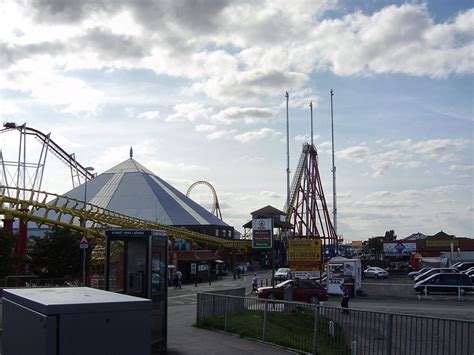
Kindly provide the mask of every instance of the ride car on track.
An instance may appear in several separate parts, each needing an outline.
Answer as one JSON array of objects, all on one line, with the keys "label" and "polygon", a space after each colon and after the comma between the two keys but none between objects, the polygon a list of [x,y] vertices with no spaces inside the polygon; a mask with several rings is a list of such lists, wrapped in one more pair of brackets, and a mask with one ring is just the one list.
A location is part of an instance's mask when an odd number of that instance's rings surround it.
[{"label": "ride car on track", "polygon": [[416,293],[425,293],[423,292],[432,293],[440,292],[447,293],[458,293],[460,290],[464,292],[468,292],[472,291],[472,283],[471,279],[467,275],[459,273],[437,273],[415,284],[413,288]]},{"label": "ride car on track", "polygon": [[374,279],[383,278],[388,278],[389,273],[385,270],[379,267],[369,267],[364,270],[364,277],[371,278],[376,278]]},{"label": "ride car on track", "polygon": [[257,289],[257,297],[261,298],[270,299],[284,300],[285,292],[286,289],[292,289],[292,301],[299,302],[305,302],[317,304],[318,302],[328,300],[328,296],[327,292],[320,284],[310,280],[302,280],[296,279],[294,280],[288,280],[274,286],[274,297],[272,287],[262,287]]}]

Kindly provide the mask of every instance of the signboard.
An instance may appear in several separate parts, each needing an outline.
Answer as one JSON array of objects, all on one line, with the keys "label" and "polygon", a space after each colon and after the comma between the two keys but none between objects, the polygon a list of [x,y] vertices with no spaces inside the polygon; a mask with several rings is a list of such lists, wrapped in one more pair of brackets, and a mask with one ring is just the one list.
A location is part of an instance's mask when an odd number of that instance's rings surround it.
[{"label": "signboard", "polygon": [[80,242],[80,249],[86,249],[90,246],[89,245],[87,238],[84,236],[83,236]]},{"label": "signboard", "polygon": [[195,275],[197,272],[196,263],[191,263],[191,274]]},{"label": "signboard", "polygon": [[384,250],[384,254],[387,256],[407,256],[416,251],[416,243],[393,242],[392,242],[390,243],[384,243],[383,246]]},{"label": "signboard", "polygon": [[252,219],[252,231],[253,229],[252,238],[252,248],[261,249],[265,249],[272,248],[273,242],[273,220],[270,218],[263,219]]},{"label": "signboard", "polygon": [[362,248],[362,241],[352,241],[352,247],[355,248]]},{"label": "signboard", "polygon": [[295,239],[289,240],[288,259],[292,271],[316,271],[320,270],[321,266],[321,240],[317,239]]},{"label": "signboard", "polygon": [[453,247],[458,247],[459,243],[457,240],[434,240],[432,241],[428,240],[427,239],[425,243],[426,247],[441,247],[450,248],[451,246],[452,243],[453,245]]}]

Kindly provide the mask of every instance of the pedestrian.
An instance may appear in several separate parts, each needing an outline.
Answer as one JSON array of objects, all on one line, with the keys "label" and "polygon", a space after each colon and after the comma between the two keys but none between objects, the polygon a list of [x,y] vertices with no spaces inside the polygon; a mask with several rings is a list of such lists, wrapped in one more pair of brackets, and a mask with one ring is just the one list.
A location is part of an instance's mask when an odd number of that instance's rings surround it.
[{"label": "pedestrian", "polygon": [[255,293],[257,292],[258,284],[258,278],[256,273],[255,273],[252,279],[252,293],[255,292]]},{"label": "pedestrian", "polygon": [[173,283],[174,289],[177,289],[178,287],[178,279],[177,272],[175,272],[173,278]]},{"label": "pedestrian", "polygon": [[343,313],[348,314],[349,314],[349,309],[348,311],[349,305],[349,292],[347,287],[343,284],[341,284],[342,296],[341,302],[341,306],[343,309]]},{"label": "pedestrian", "polygon": [[182,275],[181,271],[178,270],[176,273],[177,283],[178,288],[181,289],[182,285]]}]

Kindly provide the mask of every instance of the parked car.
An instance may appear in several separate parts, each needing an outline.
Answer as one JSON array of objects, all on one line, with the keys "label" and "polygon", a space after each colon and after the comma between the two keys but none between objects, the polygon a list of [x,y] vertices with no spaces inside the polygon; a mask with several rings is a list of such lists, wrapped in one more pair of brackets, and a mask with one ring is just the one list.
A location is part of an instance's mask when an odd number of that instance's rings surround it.
[{"label": "parked car", "polygon": [[422,268],[422,269],[408,273],[408,277],[412,279],[413,279],[418,276],[432,269],[430,268]]},{"label": "parked car", "polygon": [[[276,285],[274,289],[274,299],[283,300],[284,298],[285,289],[292,288],[292,301],[301,302],[317,303],[328,300],[328,296],[327,292],[320,284],[310,280],[303,280],[297,279],[295,280],[287,280]],[[268,287],[262,287],[257,289],[257,297],[268,299],[272,299],[272,286]]]},{"label": "parked car", "polygon": [[437,292],[450,292],[457,293],[460,286],[466,286],[460,289],[464,292],[468,292],[472,291],[472,283],[471,279],[467,275],[459,273],[437,273],[421,281],[416,283],[413,288],[416,293],[424,293],[426,288],[426,292],[430,293]]},{"label": "parked car", "polygon": [[465,274],[469,276],[469,277],[474,276],[474,267],[472,268],[471,268],[467,270],[461,271],[462,274]]},{"label": "parked car", "polygon": [[289,279],[290,278],[291,278],[291,269],[289,268],[280,268],[275,272],[274,277],[274,279],[277,281],[284,281]]},{"label": "parked car", "polygon": [[369,267],[364,270],[364,277],[373,278],[377,279],[380,278],[388,278],[389,273],[385,270],[379,267]]},{"label": "parked car", "polygon": [[460,271],[463,271],[468,269],[472,267],[474,267],[474,261],[469,261],[465,262],[461,262],[461,263],[457,265],[455,264],[457,266],[451,266],[453,267]]},{"label": "parked car", "polygon": [[435,274],[442,273],[449,273],[453,274],[456,273],[460,273],[457,269],[453,268],[434,268],[414,278],[415,283],[416,283],[425,279]]}]

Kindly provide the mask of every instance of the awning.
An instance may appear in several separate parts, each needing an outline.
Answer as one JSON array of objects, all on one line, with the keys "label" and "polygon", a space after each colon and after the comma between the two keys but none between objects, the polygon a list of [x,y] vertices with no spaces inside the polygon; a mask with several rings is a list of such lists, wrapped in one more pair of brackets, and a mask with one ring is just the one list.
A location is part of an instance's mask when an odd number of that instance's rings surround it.
[{"label": "awning", "polygon": [[217,258],[212,251],[208,250],[191,250],[187,251],[182,251],[178,252],[177,257],[178,261],[213,261],[217,260]]}]

